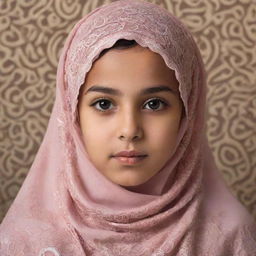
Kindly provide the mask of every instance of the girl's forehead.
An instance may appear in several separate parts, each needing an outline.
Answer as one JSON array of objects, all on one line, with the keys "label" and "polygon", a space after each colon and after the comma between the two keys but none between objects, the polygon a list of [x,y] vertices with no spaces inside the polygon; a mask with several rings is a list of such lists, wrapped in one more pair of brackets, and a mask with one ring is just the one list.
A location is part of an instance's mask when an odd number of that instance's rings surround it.
[{"label": "girl's forehead", "polygon": [[149,49],[139,46],[123,49],[112,49],[96,60],[89,71],[86,75],[82,90],[83,95],[92,95],[92,92],[97,92],[117,96],[131,95],[138,96],[138,95],[143,96],[161,92],[161,94],[171,95],[171,94],[179,96],[179,83],[176,78],[174,70],[170,69],[165,63],[162,57]]},{"label": "girl's forehead", "polygon": [[176,79],[174,70],[170,69],[165,63],[163,58],[158,54],[146,48],[140,47],[139,52],[137,46],[132,48],[126,49],[111,50],[101,57],[94,62],[89,71],[86,75],[85,80],[88,84],[92,80],[106,80],[108,79],[114,81],[115,79],[120,80],[129,80],[130,82],[139,80],[144,79],[146,83],[163,82],[168,82],[172,83]]}]

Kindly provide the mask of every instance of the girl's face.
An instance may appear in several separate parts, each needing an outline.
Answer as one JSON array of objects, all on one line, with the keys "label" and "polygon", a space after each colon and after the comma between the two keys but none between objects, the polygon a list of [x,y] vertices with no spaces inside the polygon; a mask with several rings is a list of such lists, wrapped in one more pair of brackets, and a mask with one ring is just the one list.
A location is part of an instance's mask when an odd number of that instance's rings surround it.
[{"label": "girl's face", "polygon": [[[124,186],[136,186],[144,183],[161,170],[173,153],[179,128],[183,108],[178,89],[178,82],[175,77],[174,71],[169,69],[160,55],[138,45],[131,48],[119,50],[113,49],[107,52],[93,63],[91,70],[87,74],[86,79],[79,96],[78,109],[80,124],[87,153],[91,161],[101,173],[114,183]],[[144,152],[147,156],[137,163],[129,164],[121,162],[113,155],[124,150],[134,150]],[[165,89],[159,90],[160,86]]]}]

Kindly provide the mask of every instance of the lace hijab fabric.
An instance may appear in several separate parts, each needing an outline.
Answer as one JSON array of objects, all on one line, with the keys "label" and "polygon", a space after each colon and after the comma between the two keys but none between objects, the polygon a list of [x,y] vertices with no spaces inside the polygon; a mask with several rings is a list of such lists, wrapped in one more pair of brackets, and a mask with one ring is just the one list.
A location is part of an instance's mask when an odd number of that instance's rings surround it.
[{"label": "lace hijab fabric", "polygon": [[[227,188],[221,178],[214,162],[205,134],[206,76],[200,52],[190,32],[180,21],[165,9],[155,4],[138,0],[120,0],[99,7],[88,14],[76,24],[66,40],[59,62],[57,74],[56,97],[46,133],[29,172],[19,192],[0,226],[0,256],[129,256],[225,256],[229,255],[244,256],[256,256],[256,226],[252,217]],[[179,89],[185,110],[178,136],[175,152],[162,169],[134,192],[113,183],[97,170],[89,160],[83,142],[78,120],[77,106],[79,90],[85,79],[87,73],[102,50],[111,47],[120,39],[135,40],[139,44],[161,55],[168,67],[174,71],[179,84]],[[175,179],[169,178],[174,173]]]}]

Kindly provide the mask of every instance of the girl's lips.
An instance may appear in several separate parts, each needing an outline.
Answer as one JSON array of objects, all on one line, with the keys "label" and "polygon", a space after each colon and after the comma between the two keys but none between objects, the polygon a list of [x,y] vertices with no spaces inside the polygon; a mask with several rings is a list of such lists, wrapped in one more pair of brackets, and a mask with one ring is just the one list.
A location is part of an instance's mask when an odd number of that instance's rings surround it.
[{"label": "girl's lips", "polygon": [[139,163],[143,161],[147,156],[140,156],[138,157],[113,157],[117,160],[122,163],[128,164],[131,165]]},{"label": "girl's lips", "polygon": [[133,150],[127,151],[128,150],[124,150],[119,152],[113,155],[116,157],[133,157],[144,156],[148,155],[144,152],[142,152],[135,150]]}]

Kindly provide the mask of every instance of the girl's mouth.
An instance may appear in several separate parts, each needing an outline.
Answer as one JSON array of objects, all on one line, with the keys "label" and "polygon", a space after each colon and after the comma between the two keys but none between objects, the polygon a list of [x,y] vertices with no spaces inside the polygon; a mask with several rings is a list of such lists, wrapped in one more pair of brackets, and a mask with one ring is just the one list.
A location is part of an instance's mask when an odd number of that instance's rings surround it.
[{"label": "girl's mouth", "polygon": [[113,157],[117,160],[122,163],[128,164],[131,165],[139,163],[143,161],[147,156],[137,156],[135,157]]}]

